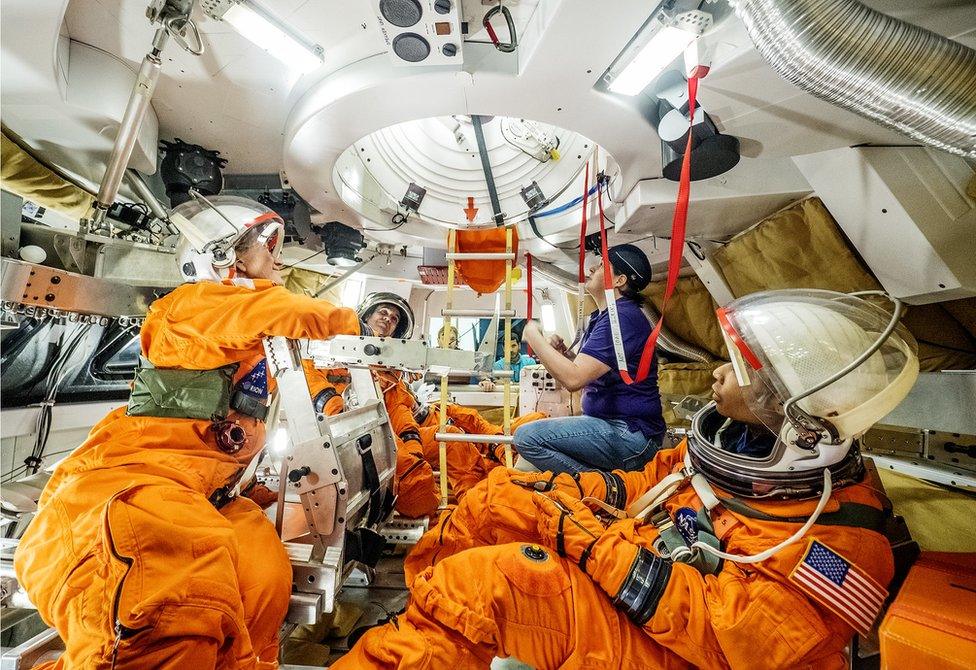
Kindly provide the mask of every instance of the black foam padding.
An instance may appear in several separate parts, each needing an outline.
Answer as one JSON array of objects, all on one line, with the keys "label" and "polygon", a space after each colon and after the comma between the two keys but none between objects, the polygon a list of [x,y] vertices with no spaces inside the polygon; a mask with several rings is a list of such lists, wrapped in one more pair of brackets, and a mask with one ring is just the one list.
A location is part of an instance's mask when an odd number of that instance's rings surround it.
[{"label": "black foam padding", "polygon": [[380,0],[379,7],[384,19],[393,25],[404,28],[412,26],[418,23],[422,17],[423,11],[419,0]]},{"label": "black foam padding", "polygon": [[[731,170],[740,161],[739,140],[735,136],[718,134],[704,139],[691,151],[691,180],[694,181],[711,178]],[[663,177],[673,181],[679,181],[683,156],[679,156],[663,167]]]},{"label": "black foam padding", "polygon": [[430,45],[426,39],[415,33],[402,33],[393,40],[392,46],[395,54],[403,60],[410,62],[419,62],[424,60],[430,55],[431,49]]}]

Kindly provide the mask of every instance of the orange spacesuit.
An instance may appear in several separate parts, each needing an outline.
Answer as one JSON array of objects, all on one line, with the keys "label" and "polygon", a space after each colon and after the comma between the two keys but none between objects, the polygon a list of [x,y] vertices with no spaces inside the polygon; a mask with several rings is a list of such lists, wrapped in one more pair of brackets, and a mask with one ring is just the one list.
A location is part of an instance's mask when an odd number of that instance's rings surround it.
[{"label": "orange spacesuit", "polygon": [[[397,624],[371,630],[335,668],[487,667],[494,656],[513,656],[537,668],[571,667],[844,668],[843,650],[854,632],[842,618],[806,595],[788,578],[807,550],[808,539],[789,546],[768,559],[748,566],[725,560],[713,573],[704,574],[690,564],[661,560],[652,548],[660,534],[658,525],[623,518],[604,528],[578,499],[589,495],[624,508],[669,474],[685,466],[685,444],[660,452],[643,471],[562,475],[550,486],[550,473],[525,473],[496,469],[426,536],[416,550],[424,560],[438,559],[438,565],[424,569],[412,583],[410,605]],[[862,518],[880,522],[882,506],[877,493],[863,482],[835,490],[810,535],[844,556],[883,587],[893,576],[893,562],[888,542],[876,527],[849,525],[848,511],[855,508]],[[734,512],[721,505],[710,514],[715,534],[728,553],[746,555],[766,549],[789,537],[812,512],[817,500],[754,502]],[[686,529],[703,502],[688,482],[663,504],[669,518]],[[424,562],[413,555],[414,571]],[[719,500],[732,497],[716,488]]]},{"label": "orange spacesuit", "polygon": [[[237,450],[222,450],[212,420],[128,415],[125,407],[113,411],[93,428],[88,439],[58,466],[40,499],[39,510],[20,543],[15,558],[16,575],[45,621],[56,627],[67,647],[54,667],[175,668],[272,668],[277,666],[278,631],[287,610],[291,580],[291,565],[271,523],[250,499],[224,497],[264,442],[264,422],[232,410],[227,418],[243,429],[244,439]],[[264,372],[263,336],[324,339],[337,334],[359,334],[357,313],[290,292],[265,280],[186,283],[152,304],[141,332],[142,355],[159,369],[210,370],[236,363],[235,388],[247,379],[273,391],[275,381]],[[318,375],[310,374],[315,395],[329,384]]]},{"label": "orange spacesuit", "polygon": [[[438,431],[438,422],[429,417],[422,428],[414,417],[417,402],[406,381],[403,373],[390,370],[379,370],[375,374],[382,391],[394,434],[401,440],[404,446],[412,455],[409,462],[405,459],[403,472],[414,480],[405,484],[402,477],[399,484],[396,508],[402,515],[414,517],[425,516],[435,512],[439,502],[438,488],[433,473],[433,465],[439,464],[439,450],[435,435]],[[447,475],[453,494],[459,499],[473,486],[485,477],[487,470],[484,460],[476,447],[468,442],[450,442],[448,446]],[[446,426],[447,432],[463,432],[459,427]],[[418,454],[427,465],[420,465],[415,461]],[[429,487],[420,485],[421,480],[429,481]],[[398,454],[398,474],[402,471]]]},{"label": "orange spacesuit", "polygon": [[[447,417],[451,425],[468,434],[495,435],[504,435],[503,427],[493,423],[484,418],[477,410],[452,403],[447,404]],[[486,468],[491,469],[504,463],[504,446],[499,444],[482,444],[476,445],[486,460]],[[547,418],[547,414],[540,412],[532,412],[525,415],[512,418],[510,430],[511,435],[522,425],[543,418]],[[440,402],[431,405],[426,415],[420,423],[422,430],[439,424]]]}]

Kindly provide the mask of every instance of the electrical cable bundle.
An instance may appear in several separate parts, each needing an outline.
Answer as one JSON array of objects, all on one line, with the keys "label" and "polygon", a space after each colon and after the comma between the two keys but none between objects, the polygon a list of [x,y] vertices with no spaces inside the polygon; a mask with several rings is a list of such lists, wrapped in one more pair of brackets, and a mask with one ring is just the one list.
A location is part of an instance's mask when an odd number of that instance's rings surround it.
[{"label": "electrical cable bundle", "polygon": [[35,431],[35,441],[31,454],[24,460],[24,464],[6,475],[3,481],[9,481],[22,473],[28,476],[38,472],[43,461],[43,457],[51,427],[55,401],[59,389],[75,366],[69,364],[73,356],[90,331],[92,324],[82,324],[65,343],[63,334],[57,346],[59,351],[49,369],[44,381],[44,390],[45,396],[40,405]]}]

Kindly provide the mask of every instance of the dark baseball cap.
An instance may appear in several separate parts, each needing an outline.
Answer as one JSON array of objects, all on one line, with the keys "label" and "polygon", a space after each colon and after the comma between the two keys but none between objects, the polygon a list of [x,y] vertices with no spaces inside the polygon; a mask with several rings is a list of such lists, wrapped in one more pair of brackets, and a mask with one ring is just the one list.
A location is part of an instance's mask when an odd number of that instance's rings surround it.
[{"label": "dark baseball cap", "polygon": [[625,275],[631,288],[641,292],[650,282],[652,278],[651,266],[645,253],[635,245],[629,244],[622,244],[608,248],[608,257],[615,273]]}]

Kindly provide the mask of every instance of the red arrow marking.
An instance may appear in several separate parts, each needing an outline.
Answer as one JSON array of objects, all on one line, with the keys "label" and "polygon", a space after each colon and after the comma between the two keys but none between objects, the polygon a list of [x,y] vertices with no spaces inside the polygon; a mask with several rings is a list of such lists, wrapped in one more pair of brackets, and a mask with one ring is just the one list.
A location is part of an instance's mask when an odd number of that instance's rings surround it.
[{"label": "red arrow marking", "polygon": [[469,223],[473,222],[474,219],[479,209],[474,207],[474,196],[468,196],[467,201],[467,207],[463,210]]}]

